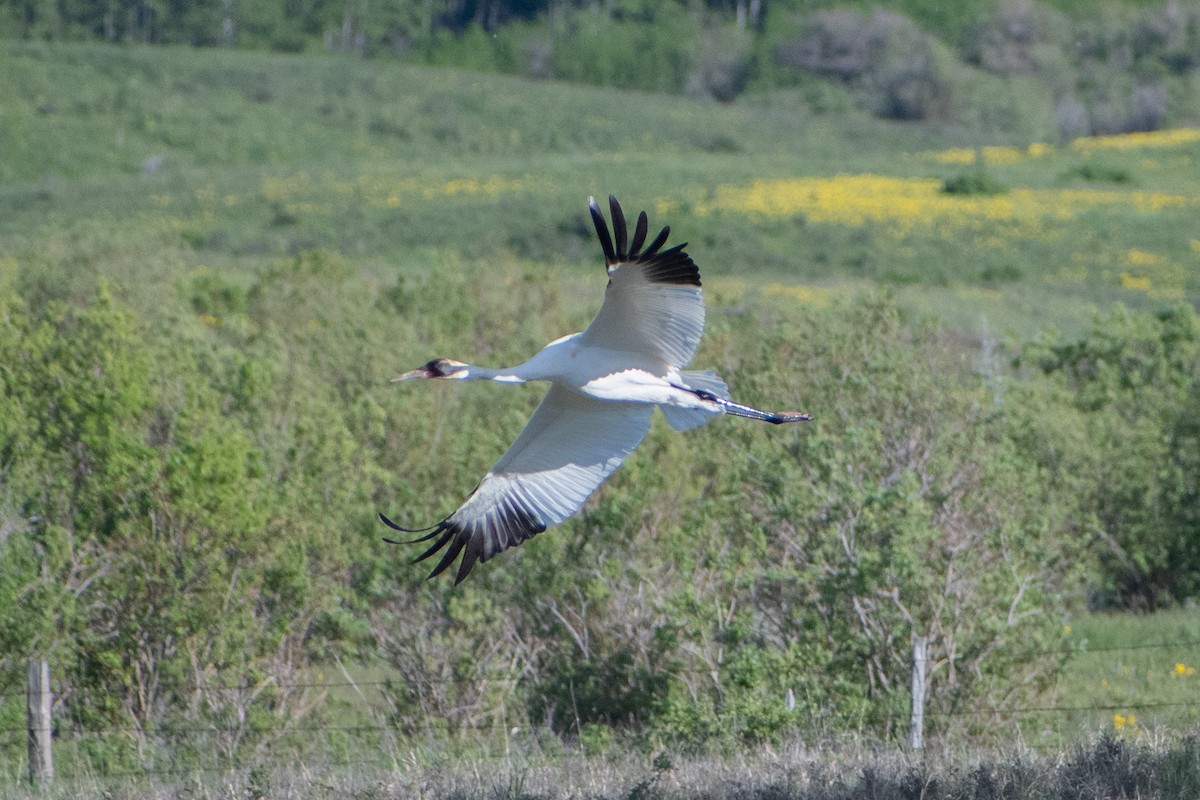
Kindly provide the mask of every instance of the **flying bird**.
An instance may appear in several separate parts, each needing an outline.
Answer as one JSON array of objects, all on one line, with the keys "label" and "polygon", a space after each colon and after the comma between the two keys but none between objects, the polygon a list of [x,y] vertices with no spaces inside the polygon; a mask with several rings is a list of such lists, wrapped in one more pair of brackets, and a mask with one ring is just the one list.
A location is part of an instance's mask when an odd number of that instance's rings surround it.
[{"label": "flying bird", "polygon": [[667,226],[646,246],[648,219],[644,211],[639,214],[631,241],[620,204],[609,196],[612,233],[593,197],[588,204],[604,256],[609,280],[601,308],[586,330],[554,340],[526,362],[508,368],[492,369],[440,357],[393,379],[487,380],[513,384],[549,380],[550,389],[519,436],[454,513],[427,529],[407,529],[380,513],[381,521],[396,531],[427,534],[402,543],[433,542],[413,563],[424,560],[445,549],[429,579],[443,572],[462,554],[455,582],[460,583],[479,561],[485,561],[572,516],[647,435],[656,406],[675,430],[687,430],[704,424],[717,415],[728,414],[775,424],[808,421],[810,416],[799,412],[769,412],[731,401],[726,383],[713,371],[687,371],[701,338],[705,317],[699,269],[681,244],[663,250],[671,230]]}]

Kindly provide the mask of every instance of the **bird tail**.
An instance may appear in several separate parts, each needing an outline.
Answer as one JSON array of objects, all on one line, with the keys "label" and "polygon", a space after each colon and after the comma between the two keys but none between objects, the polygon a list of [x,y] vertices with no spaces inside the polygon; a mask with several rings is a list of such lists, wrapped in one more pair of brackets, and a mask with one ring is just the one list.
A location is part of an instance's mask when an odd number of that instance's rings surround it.
[{"label": "bird tail", "polygon": [[[691,409],[664,405],[660,407],[668,423],[673,429],[683,431],[701,426],[720,413],[701,409]],[[729,390],[723,379],[712,370],[704,371],[684,371],[680,372],[681,382],[685,388],[704,391],[724,399],[729,399]]]}]

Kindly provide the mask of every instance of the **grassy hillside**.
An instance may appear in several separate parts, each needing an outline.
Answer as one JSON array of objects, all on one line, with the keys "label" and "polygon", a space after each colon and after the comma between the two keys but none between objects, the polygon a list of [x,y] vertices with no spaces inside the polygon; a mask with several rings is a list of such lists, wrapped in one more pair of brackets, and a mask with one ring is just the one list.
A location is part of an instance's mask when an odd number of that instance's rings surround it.
[{"label": "grassy hillside", "polygon": [[[460,749],[498,750],[513,726],[545,734],[548,748],[728,748],[792,738],[900,740],[906,725],[909,637],[931,638],[931,735],[1062,746],[1087,733],[1172,735],[1193,725],[1194,651],[1166,646],[1196,639],[1190,622],[1168,618],[1147,662],[1089,646],[1136,647],[1141,626],[1084,614],[1088,600],[1166,605],[1195,593],[1193,420],[1200,284],[1200,132],[1188,129],[1059,143],[993,140],[962,126],[890,124],[802,89],[766,93],[731,104],[347,58],[145,48],[3,43],[0,55],[0,548],[0,602],[37,612],[0,617],[0,720],[19,735],[0,741],[9,775],[21,771],[24,658],[42,653],[61,677],[61,774],[165,772],[359,752],[448,760]],[[716,367],[748,403],[813,410],[817,423],[785,433],[723,422],[680,437],[661,424],[579,518],[488,564],[455,590],[380,541],[378,511],[421,525],[449,512],[523,426],[539,394],[490,386],[394,386],[387,379],[436,355],[505,364],[589,322],[605,281],[584,202],[611,193],[687,242],[704,275],[709,327],[696,364]]]},{"label": "grassy hillside", "polygon": [[[704,273],[728,294],[742,291],[744,282],[812,286],[815,297],[876,283],[895,287],[903,303],[978,330],[985,316],[994,335],[1053,323],[1074,330],[1095,308],[1116,300],[1144,308],[1197,298],[1194,199],[1196,141],[1190,132],[1080,141],[1062,148],[1031,142],[987,150],[991,142],[933,126],[890,126],[857,112],[822,115],[787,93],[730,107],[669,97],[333,58],[9,44],[3,59],[10,93],[3,122],[3,233],[13,254],[32,251],[66,220],[91,221],[96,236],[114,233],[126,244],[131,226],[185,248],[186,263],[243,270],[298,249],[328,247],[374,263],[433,248],[474,258],[504,253],[543,262],[573,264],[592,257],[580,209],[587,195],[612,193],[669,215],[673,226],[701,244]],[[942,182],[979,173],[1002,191],[990,197],[945,194]]]}]

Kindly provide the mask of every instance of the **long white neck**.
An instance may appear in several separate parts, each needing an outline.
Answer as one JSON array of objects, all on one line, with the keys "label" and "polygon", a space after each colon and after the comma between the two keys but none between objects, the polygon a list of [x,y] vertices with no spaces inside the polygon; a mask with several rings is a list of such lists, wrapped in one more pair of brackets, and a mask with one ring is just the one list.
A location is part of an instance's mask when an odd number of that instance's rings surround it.
[{"label": "long white neck", "polygon": [[511,367],[496,369],[468,365],[466,380],[490,380],[498,382],[519,384],[530,381],[555,380],[567,374],[572,365],[573,355],[579,349],[578,340],[581,335],[577,333],[562,337],[549,344],[527,361]]},{"label": "long white neck", "polygon": [[460,380],[488,380],[505,383],[525,383],[527,379],[514,372],[515,368],[502,368],[496,369],[472,365],[468,365],[466,373]]}]

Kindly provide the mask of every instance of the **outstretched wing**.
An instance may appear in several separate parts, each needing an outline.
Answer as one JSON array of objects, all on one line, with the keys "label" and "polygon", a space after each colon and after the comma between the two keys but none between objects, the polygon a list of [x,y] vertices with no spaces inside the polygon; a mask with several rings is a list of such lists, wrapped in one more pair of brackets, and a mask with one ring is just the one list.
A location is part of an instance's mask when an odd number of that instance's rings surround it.
[{"label": "outstretched wing", "polygon": [[648,223],[645,211],[639,214],[632,243],[627,244],[627,230],[623,212],[615,197],[609,197],[615,243],[594,199],[589,199],[589,207],[604,253],[609,280],[603,305],[580,341],[585,346],[628,352],[661,360],[664,365],[680,369],[691,362],[701,337],[705,316],[699,270],[681,244],[660,252],[671,230],[666,226],[643,252]]},{"label": "outstretched wing", "polygon": [[[458,510],[434,527],[431,533],[413,541],[436,540],[416,561],[423,560],[447,548],[429,578],[439,575],[463,552],[455,583],[462,582],[478,561],[486,561],[501,551],[518,545],[573,514],[642,440],[649,428],[652,407],[598,401],[553,385],[523,431]],[[385,523],[398,530],[404,530],[380,514]]]}]

